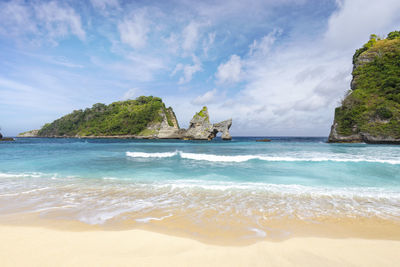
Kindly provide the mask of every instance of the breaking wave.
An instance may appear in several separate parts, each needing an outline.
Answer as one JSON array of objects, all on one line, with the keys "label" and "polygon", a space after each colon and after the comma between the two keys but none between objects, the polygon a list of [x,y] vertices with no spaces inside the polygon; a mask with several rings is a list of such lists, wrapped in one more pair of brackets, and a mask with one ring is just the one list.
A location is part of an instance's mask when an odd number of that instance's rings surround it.
[{"label": "breaking wave", "polygon": [[391,164],[395,165],[400,164],[400,159],[384,159],[364,157],[360,157],[354,156],[350,158],[348,157],[341,157],[303,156],[305,155],[297,156],[277,156],[255,155],[235,155],[231,156],[223,155],[206,154],[190,153],[179,151],[173,152],[150,153],[142,152],[126,152],[126,155],[133,158],[166,158],[178,156],[183,159],[197,160],[199,161],[222,162],[244,162],[252,160],[258,160],[274,162],[330,162],[328,161],[337,162],[363,162],[376,163]]}]

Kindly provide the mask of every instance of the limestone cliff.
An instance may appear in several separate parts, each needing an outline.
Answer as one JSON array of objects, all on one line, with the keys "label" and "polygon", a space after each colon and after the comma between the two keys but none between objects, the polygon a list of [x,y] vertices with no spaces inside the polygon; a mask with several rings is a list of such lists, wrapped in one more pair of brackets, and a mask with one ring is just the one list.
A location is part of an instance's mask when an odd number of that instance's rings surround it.
[{"label": "limestone cliff", "polygon": [[376,36],[372,35],[370,41],[361,48],[357,50],[353,58],[353,78],[351,82],[351,89],[343,101],[341,106],[336,108],[334,121],[331,130],[328,141],[331,142],[361,142],[383,144],[400,144],[400,36],[400,32],[396,31],[389,34],[386,39],[380,39]]},{"label": "limestone cliff", "polygon": [[219,123],[213,124],[210,123],[209,115],[207,107],[203,107],[201,111],[195,114],[190,122],[189,128],[183,133],[183,138],[185,139],[206,140],[210,140],[216,137],[216,136],[220,131],[222,134],[221,138],[224,140],[231,140],[232,138],[229,132],[229,130],[232,124],[232,119],[227,120]]}]

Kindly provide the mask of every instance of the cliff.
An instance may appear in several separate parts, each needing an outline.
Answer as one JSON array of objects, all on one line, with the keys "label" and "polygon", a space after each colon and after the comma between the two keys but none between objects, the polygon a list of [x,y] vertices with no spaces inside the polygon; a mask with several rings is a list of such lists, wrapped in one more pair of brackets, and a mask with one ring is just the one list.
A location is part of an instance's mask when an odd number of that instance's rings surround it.
[{"label": "cliff", "polygon": [[167,108],[160,98],[149,96],[150,97],[141,96],[135,100],[131,100],[115,102],[109,105],[98,103],[84,110],[77,110],[54,121],[54,122],[46,124],[39,130],[33,130],[19,134],[18,137],[67,137],[90,138],[132,138],[155,139],[179,139],[202,140],[211,140],[221,131],[223,140],[230,140],[229,128],[230,128],[233,120],[229,120],[216,124],[211,124],[209,118],[207,107],[204,107],[200,112],[195,114],[188,129],[180,129],[178,121],[172,107]]},{"label": "cliff", "polygon": [[361,48],[356,51],[353,58],[353,78],[351,82],[351,89],[343,101],[341,106],[336,108],[334,121],[331,130],[328,141],[331,142],[360,142],[384,144],[400,144],[400,31],[390,32],[386,39],[379,39],[376,35],[372,35],[369,41]]},{"label": "cliff", "polygon": [[230,135],[229,130],[232,124],[232,119],[227,120],[219,123],[213,124],[210,123],[209,115],[207,107],[203,107],[201,111],[195,114],[190,122],[189,128],[182,133],[184,139],[205,140],[210,140],[216,137],[216,136],[220,131],[222,134],[221,138],[224,140],[231,140],[232,138]]}]

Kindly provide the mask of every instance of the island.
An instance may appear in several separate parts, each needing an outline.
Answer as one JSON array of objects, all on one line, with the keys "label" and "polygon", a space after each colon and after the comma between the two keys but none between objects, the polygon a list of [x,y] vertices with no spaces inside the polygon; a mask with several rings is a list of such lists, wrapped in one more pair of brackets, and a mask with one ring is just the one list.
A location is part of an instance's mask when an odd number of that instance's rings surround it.
[{"label": "island", "polygon": [[353,57],[353,66],[351,88],[345,97],[340,107],[336,108],[335,113],[334,120],[328,140],[333,143],[340,142],[361,142],[377,144],[400,144],[400,31],[395,31],[388,34],[387,38],[382,39],[375,35],[371,35],[370,40],[361,48],[356,51]]},{"label": "island", "polygon": [[50,123],[45,124],[40,130],[33,130],[19,134],[18,137],[38,137],[61,138],[126,138],[149,139],[173,139],[196,140],[211,140],[221,133],[222,140],[231,140],[232,138],[229,132],[232,122],[232,118],[222,122],[213,124],[211,123],[207,107],[203,107],[199,112],[195,114],[190,122],[188,129],[181,129],[172,107],[166,107],[161,98],[150,96],[141,96],[133,100],[120,101],[107,105],[100,103],[95,104],[90,108],[83,110],[76,110]]}]

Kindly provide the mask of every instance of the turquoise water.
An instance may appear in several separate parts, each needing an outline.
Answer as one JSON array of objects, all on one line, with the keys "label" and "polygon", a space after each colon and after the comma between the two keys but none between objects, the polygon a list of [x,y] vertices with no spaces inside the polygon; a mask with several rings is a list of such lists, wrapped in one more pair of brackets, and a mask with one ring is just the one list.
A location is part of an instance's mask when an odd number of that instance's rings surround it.
[{"label": "turquoise water", "polygon": [[236,215],[246,221],[247,227],[264,231],[260,219],[292,218],[311,220],[326,216],[347,217],[374,217],[391,220],[400,220],[400,146],[355,144],[327,144],[325,138],[273,138],[269,143],[255,142],[257,138],[237,137],[229,142],[218,140],[210,141],[149,140],[58,139],[20,138],[14,142],[0,143],[0,214],[38,212],[41,216],[75,219],[90,224],[104,224],[111,221],[130,220],[140,223],[148,223],[186,214],[192,223],[200,225],[210,218],[204,215],[213,212],[219,217]]}]

